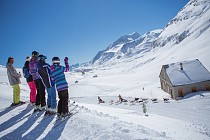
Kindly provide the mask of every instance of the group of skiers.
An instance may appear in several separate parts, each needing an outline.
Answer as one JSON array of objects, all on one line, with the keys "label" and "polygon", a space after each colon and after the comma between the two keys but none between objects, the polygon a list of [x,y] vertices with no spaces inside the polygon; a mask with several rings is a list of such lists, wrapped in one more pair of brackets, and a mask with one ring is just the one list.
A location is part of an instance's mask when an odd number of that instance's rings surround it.
[{"label": "group of skiers", "polygon": [[[27,57],[23,69],[23,74],[26,79],[27,82],[30,89],[30,102],[34,107],[34,112],[38,111],[45,110],[45,114],[49,114],[49,115],[57,113],[57,117],[61,118],[65,118],[68,114],[68,101],[69,97],[68,90],[68,84],[66,80],[64,72],[70,71],[69,70],[68,57],[65,57],[64,61],[65,63],[65,67],[60,65],[60,58],[58,57],[53,57],[52,60],[52,65],[49,65],[46,61],[47,57],[44,55],[40,54],[36,51],[33,51],[31,57]],[[13,88],[13,104],[11,105],[18,105],[22,103],[20,100],[20,85],[19,87],[21,74],[17,72],[13,65],[14,61],[14,58],[10,57],[9,57],[6,65],[8,77],[10,84]],[[59,100],[57,106],[56,95],[56,89],[57,89]],[[46,103],[45,92],[46,90],[47,92],[47,105]]]}]

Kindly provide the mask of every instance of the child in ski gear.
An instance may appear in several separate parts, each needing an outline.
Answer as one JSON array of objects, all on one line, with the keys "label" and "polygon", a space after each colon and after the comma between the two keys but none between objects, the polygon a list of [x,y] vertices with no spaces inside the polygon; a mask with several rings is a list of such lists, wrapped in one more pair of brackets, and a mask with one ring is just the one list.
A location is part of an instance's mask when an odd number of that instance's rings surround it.
[{"label": "child in ski gear", "polygon": [[105,103],[105,101],[103,101],[98,95],[98,102],[99,100],[98,104],[103,103]]},{"label": "child in ski gear", "polygon": [[6,65],[8,78],[9,80],[9,82],[13,89],[13,104],[11,105],[17,105],[21,103],[20,100],[20,88],[19,83],[20,85],[20,79],[21,75],[18,73],[17,72],[13,65],[14,63],[14,59],[13,57],[9,57]]},{"label": "child in ski gear", "polygon": [[29,72],[32,76],[36,86],[37,91],[36,98],[36,102],[35,106],[34,111],[44,110],[46,106],[45,95],[45,88],[39,76],[38,71],[38,59],[39,53],[37,51],[33,51],[32,53],[32,57],[29,63]]},{"label": "child in ski gear", "polygon": [[36,101],[36,86],[33,80],[32,74],[31,76],[29,73],[29,62],[31,58],[28,56],[27,58],[26,56],[26,60],[23,68],[23,74],[26,79],[27,82],[30,89],[30,103],[34,105],[35,105]]},{"label": "child in ski gear", "polygon": [[119,97],[119,102],[126,102],[128,101],[124,99],[120,96],[122,95],[117,96]]},{"label": "child in ski gear", "polygon": [[51,76],[51,72],[50,65],[44,61],[48,58],[47,57],[43,55],[39,55],[38,60],[39,60],[38,63],[38,70],[39,76],[43,84],[46,89],[48,94],[47,103],[46,114],[55,114],[56,112],[57,103],[56,98],[56,93],[55,84]]},{"label": "child in ski gear", "polygon": [[[67,72],[69,68],[69,64],[68,66],[67,64],[66,67],[60,65],[60,58],[58,57],[53,57],[52,59],[52,63],[53,65],[51,67],[51,75],[55,82],[57,91],[58,91],[59,102],[58,103],[58,108],[57,113],[58,111],[58,116],[61,116],[65,118],[68,114],[68,97],[69,99],[68,90],[68,84],[66,80],[64,72]],[[66,65],[67,63],[68,63],[68,59],[67,57],[64,59]]]}]

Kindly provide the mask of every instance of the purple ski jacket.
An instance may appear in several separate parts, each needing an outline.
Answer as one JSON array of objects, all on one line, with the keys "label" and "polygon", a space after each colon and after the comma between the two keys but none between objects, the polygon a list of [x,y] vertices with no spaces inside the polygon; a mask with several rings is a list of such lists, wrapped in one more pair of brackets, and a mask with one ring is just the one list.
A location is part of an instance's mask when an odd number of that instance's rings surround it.
[{"label": "purple ski jacket", "polygon": [[38,59],[36,59],[32,58],[29,63],[29,72],[32,76],[34,81],[35,80],[40,79],[38,72]]}]

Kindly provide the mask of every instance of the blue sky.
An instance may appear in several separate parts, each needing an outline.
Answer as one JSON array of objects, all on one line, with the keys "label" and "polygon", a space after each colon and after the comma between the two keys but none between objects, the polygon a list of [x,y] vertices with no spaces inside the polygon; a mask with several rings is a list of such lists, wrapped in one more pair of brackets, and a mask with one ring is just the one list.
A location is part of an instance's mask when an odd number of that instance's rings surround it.
[{"label": "blue sky", "polygon": [[51,64],[52,57],[57,56],[63,60],[64,56],[69,56],[69,63],[72,64],[91,61],[94,56],[100,51],[106,48],[121,36],[135,32],[142,34],[152,30],[164,28],[167,24],[183,7],[190,0],[0,0],[0,65],[5,65],[8,57],[11,56],[15,58],[15,67],[22,67],[25,61],[26,56],[31,55],[31,51],[37,50],[40,54],[44,54],[48,57],[47,62]]}]

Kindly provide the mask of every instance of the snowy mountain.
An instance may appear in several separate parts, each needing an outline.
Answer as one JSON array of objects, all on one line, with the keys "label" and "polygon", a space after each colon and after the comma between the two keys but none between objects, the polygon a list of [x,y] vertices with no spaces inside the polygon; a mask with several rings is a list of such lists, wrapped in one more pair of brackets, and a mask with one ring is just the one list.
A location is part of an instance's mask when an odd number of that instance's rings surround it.
[{"label": "snowy mountain", "polygon": [[210,7],[209,0],[191,0],[173,19],[169,22],[161,34],[157,39],[154,44],[155,44],[154,47],[162,47],[168,45],[166,44],[170,44],[170,46],[174,46],[191,36],[195,39],[202,35],[204,32],[208,31],[208,30],[210,26],[210,17],[209,19],[210,11]]},{"label": "snowy mountain", "polygon": [[[74,100],[79,107],[85,107],[82,109],[77,108],[73,111],[75,114],[56,127],[56,116],[44,117],[44,111],[33,115],[33,108],[29,103],[13,108],[8,108],[12,101],[13,92],[8,80],[7,73],[5,68],[0,68],[0,92],[1,96],[0,101],[0,139],[43,139],[58,140],[75,139],[80,140],[89,139],[93,140],[97,139],[108,140],[117,139],[115,140],[144,139],[158,140],[169,139],[181,140],[184,139],[190,140],[205,139],[210,139],[210,124],[209,120],[210,112],[210,91],[197,92],[189,94],[180,100],[172,100],[169,94],[162,91],[160,87],[159,75],[162,65],[168,64],[173,67],[177,62],[198,59],[208,71],[210,71],[209,54],[210,50],[209,43],[210,30],[209,26],[210,20],[210,0],[191,0],[167,25],[163,30],[151,31],[141,36],[137,33],[120,37],[119,39],[109,46],[106,50],[99,52],[93,60],[92,65],[86,63],[76,71],[66,73],[66,78],[69,85],[69,92],[70,104]],[[30,91],[26,81],[22,76],[20,85],[21,89],[20,97],[22,101],[28,101],[30,97]],[[145,115],[143,112],[143,102],[132,102],[135,97],[139,97],[139,101],[144,99],[147,111]],[[119,94],[129,102],[123,103],[117,103]],[[101,104],[97,103],[99,95],[106,103]],[[163,98],[169,98],[169,102],[164,102]],[[154,98],[158,99],[156,103],[152,102]],[[84,75],[80,72],[87,69]],[[193,74],[197,74],[195,66]],[[69,104],[69,110],[74,109]],[[21,72],[21,68],[16,70]],[[110,101],[114,101],[113,105]],[[176,80],[179,80],[176,75]]]},{"label": "snowy mountain", "polygon": [[152,31],[140,36],[139,33],[135,32],[129,35],[125,35],[121,37],[104,50],[99,52],[98,53],[93,59],[91,63],[95,65],[99,64],[99,65],[104,63],[105,62],[110,61],[114,61],[117,59],[121,59],[130,57],[137,54],[142,53],[142,54],[147,52],[151,49],[154,39],[156,39],[161,32],[163,30],[156,30]]},{"label": "snowy mountain", "polygon": [[132,67],[123,67],[126,69],[140,68],[143,64],[147,63],[156,62],[152,64],[157,66],[158,70],[161,65],[167,63],[171,63],[184,60],[193,59],[199,59],[209,70],[210,68],[209,63],[206,61],[209,55],[209,47],[208,47],[210,43],[209,39],[210,15],[210,0],[191,0],[178,13],[166,26],[163,30],[152,31],[145,34],[141,36],[137,33],[126,35],[121,37],[106,49],[100,52],[93,58],[92,62],[93,66],[98,67],[120,67],[126,63]]},{"label": "snowy mountain", "polygon": [[72,71],[74,69],[79,67],[79,63],[74,64],[70,65],[70,71]]}]

